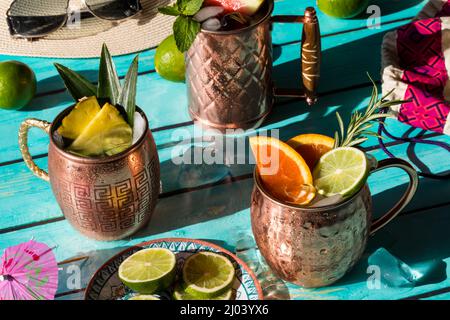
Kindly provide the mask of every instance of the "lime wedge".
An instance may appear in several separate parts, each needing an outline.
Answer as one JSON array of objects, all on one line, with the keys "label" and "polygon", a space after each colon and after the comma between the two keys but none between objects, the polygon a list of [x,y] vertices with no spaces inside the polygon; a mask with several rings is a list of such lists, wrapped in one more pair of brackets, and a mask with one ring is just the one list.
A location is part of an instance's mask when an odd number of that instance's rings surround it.
[{"label": "lime wedge", "polygon": [[81,133],[69,147],[68,150],[74,153],[89,157],[90,156],[113,155],[122,152],[131,146],[132,138],[132,129],[123,118],[115,107],[108,103],[106,103]]},{"label": "lime wedge", "polygon": [[62,120],[62,124],[58,129],[58,133],[62,136],[66,138],[72,139],[76,139],[100,111],[101,109],[96,97],[92,96],[92,97],[81,99],[66,117]]},{"label": "lime wedge", "polygon": [[345,197],[349,197],[360,189],[364,184],[367,178],[369,171],[368,162],[365,153],[358,149],[351,147],[342,147],[331,150],[323,155],[313,170],[314,184],[319,194],[326,196],[331,196],[339,194]]},{"label": "lime wedge", "polygon": [[121,281],[127,286],[138,293],[147,294],[151,294],[157,291],[163,290],[169,287],[175,279],[175,271],[176,260],[175,256],[170,250],[161,248],[151,248],[149,249],[144,249],[135,253],[121,263],[118,274]]},{"label": "lime wedge", "polygon": [[160,299],[153,295],[137,295],[135,296],[134,296],[127,300],[160,300]]},{"label": "lime wedge", "polygon": [[[174,300],[203,300],[197,296],[187,293],[182,285],[178,284],[177,284],[174,291],[173,296]],[[233,290],[234,289],[230,288],[220,295],[209,298],[209,300],[232,300],[233,294]]]},{"label": "lime wedge", "polygon": [[216,253],[210,252],[198,252],[187,259],[184,264],[183,269],[183,279],[186,285],[185,289],[186,293],[193,295],[201,299],[206,299],[220,295],[226,292],[231,286],[233,282],[235,274],[235,270],[233,265],[228,258]]}]

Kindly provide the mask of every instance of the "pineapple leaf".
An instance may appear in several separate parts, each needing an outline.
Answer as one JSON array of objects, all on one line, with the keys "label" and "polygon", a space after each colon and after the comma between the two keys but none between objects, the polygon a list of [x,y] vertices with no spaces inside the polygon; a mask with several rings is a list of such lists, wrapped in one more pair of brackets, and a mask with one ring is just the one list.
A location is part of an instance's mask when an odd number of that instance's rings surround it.
[{"label": "pineapple leaf", "polygon": [[96,96],[96,87],[81,75],[66,67],[60,64],[56,63],[54,65],[62,79],[67,89],[73,98],[77,101],[84,97]]},{"label": "pineapple leaf", "polygon": [[121,92],[118,103],[125,108],[127,115],[127,121],[132,128],[133,128],[136,103],[137,80],[138,74],[138,64],[139,56],[136,56],[131,64],[129,69],[125,78],[124,85]]},{"label": "pineapple leaf", "polygon": [[107,47],[106,44],[103,44],[101,56],[100,60],[99,75],[97,94],[97,98],[108,98],[113,105],[117,104],[119,99],[119,95],[121,90],[120,83],[113,60]]}]

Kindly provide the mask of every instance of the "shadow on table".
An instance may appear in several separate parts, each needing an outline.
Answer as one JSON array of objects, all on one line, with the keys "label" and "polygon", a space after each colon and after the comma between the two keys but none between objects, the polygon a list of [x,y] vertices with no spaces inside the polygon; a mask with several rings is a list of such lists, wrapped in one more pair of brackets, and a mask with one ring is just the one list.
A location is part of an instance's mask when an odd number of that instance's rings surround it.
[{"label": "shadow on table", "polygon": [[[447,232],[450,227],[450,220],[445,218],[445,208],[442,212],[439,209],[418,214],[413,211],[408,211],[408,207],[414,207],[410,204],[403,213],[369,239],[366,251],[360,261],[346,276],[336,283],[333,287],[345,286],[355,283],[367,282],[370,274],[367,273],[368,257],[380,247],[384,247],[393,255],[413,268],[422,264],[441,260],[439,267],[423,281],[418,283],[417,286],[442,282],[447,278],[446,271],[446,263],[442,260],[450,257],[450,239]],[[405,185],[381,192],[373,197],[373,201],[376,206],[375,217],[379,217],[391,207],[405,190]],[[429,181],[421,180],[422,185],[413,201],[437,204],[439,196],[435,195],[439,187]]]},{"label": "shadow on table", "polygon": [[[375,80],[380,80],[381,56],[381,44],[385,33],[379,32],[373,35],[328,49],[322,51],[321,78],[319,84],[319,98],[317,103],[310,107],[302,100],[278,98],[273,111],[262,125],[268,125],[288,119],[294,116],[305,114],[307,118],[324,118],[331,115],[334,119],[334,112],[328,113],[328,106],[339,106],[338,110],[344,117],[349,115],[359,103],[371,95],[370,79],[366,76],[368,72]],[[298,87],[302,84],[300,58],[274,66],[273,77],[276,86],[282,88]],[[344,94],[337,100],[332,98],[353,88],[352,95]],[[275,56],[280,55],[279,50],[288,50],[284,47],[275,46]],[[355,84],[362,85],[368,89],[356,90]],[[357,52],[361,55],[356,58],[348,52]],[[352,66],[345,69],[341,66]],[[300,43],[297,48],[300,50]]]},{"label": "shadow on table", "polygon": [[[37,83],[38,92],[35,97],[30,103],[29,105],[19,110],[27,112],[31,111],[37,111],[41,110],[48,109],[59,106],[64,103],[75,101],[66,90],[62,80],[58,74],[54,76],[41,80]],[[83,70],[77,72],[92,82],[96,82],[98,75],[98,71],[94,70]]]}]

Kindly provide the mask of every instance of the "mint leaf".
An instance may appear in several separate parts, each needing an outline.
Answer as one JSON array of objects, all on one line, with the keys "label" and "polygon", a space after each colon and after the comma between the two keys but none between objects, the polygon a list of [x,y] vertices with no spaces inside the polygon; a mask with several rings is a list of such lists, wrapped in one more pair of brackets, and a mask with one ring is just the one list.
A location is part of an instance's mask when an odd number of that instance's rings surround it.
[{"label": "mint leaf", "polygon": [[195,15],[201,8],[203,4],[203,0],[187,0],[187,2],[184,6],[182,10],[182,12],[184,15],[191,16]]},{"label": "mint leaf", "polygon": [[200,23],[194,20],[190,17],[182,16],[178,16],[173,26],[174,35],[177,47],[182,52],[186,52],[190,47],[194,41],[197,35],[200,31],[201,27]]},{"label": "mint leaf", "polygon": [[180,15],[180,11],[179,11],[178,7],[174,6],[164,6],[166,7],[162,7],[158,8],[158,11],[163,14],[167,15],[176,16]]}]

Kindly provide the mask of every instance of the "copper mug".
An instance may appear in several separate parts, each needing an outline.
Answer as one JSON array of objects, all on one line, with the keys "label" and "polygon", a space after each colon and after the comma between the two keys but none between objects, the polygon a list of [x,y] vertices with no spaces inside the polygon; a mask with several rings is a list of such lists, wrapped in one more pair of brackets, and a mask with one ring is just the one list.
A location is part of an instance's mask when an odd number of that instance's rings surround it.
[{"label": "copper mug", "polygon": [[[224,132],[228,129],[246,129],[258,127],[270,112],[272,108],[275,96],[304,97],[309,105],[315,103],[320,70],[321,46],[319,24],[314,7],[307,8],[304,15],[271,16],[274,8],[274,0],[267,0],[265,14],[249,27],[227,31],[211,31],[202,29],[186,54],[186,79],[188,95],[189,113],[195,123],[207,128],[211,128]],[[275,88],[272,79],[272,47],[271,28],[273,22],[292,23],[304,23],[303,28],[301,52],[302,68],[302,89],[287,89]]]},{"label": "copper mug", "polygon": [[[157,201],[160,187],[160,167],[156,146],[145,115],[141,109],[136,108],[145,121],[145,134],[128,149],[113,156],[102,158],[85,158],[67,152],[58,146],[53,133],[59,128],[62,120],[75,106],[72,106],[61,112],[52,123],[36,119],[26,119],[21,125],[19,131],[19,144],[25,163],[34,174],[45,181],[49,181],[57,201],[65,217],[73,227],[86,236],[98,240],[113,240],[120,239],[130,236],[149,222]],[[28,130],[32,127],[40,128],[49,134],[50,140],[48,155],[48,173],[37,166],[32,159],[28,149],[27,140]]]},{"label": "copper mug", "polygon": [[337,281],[349,271],[361,257],[365,249],[368,237],[380,229],[397,216],[410,201],[416,192],[418,184],[418,176],[413,167],[405,161],[400,159],[387,159],[379,162],[373,172],[388,168],[396,167],[404,170],[408,175],[410,180],[407,190],[393,208],[380,218],[372,221],[372,198],[367,183],[355,194],[341,203],[323,207],[302,207],[281,202],[273,197],[264,189],[259,176],[255,170],[254,179],[255,183],[252,196],[251,207],[251,223],[254,236],[261,253],[273,271],[282,279],[308,288],[327,286]]}]

